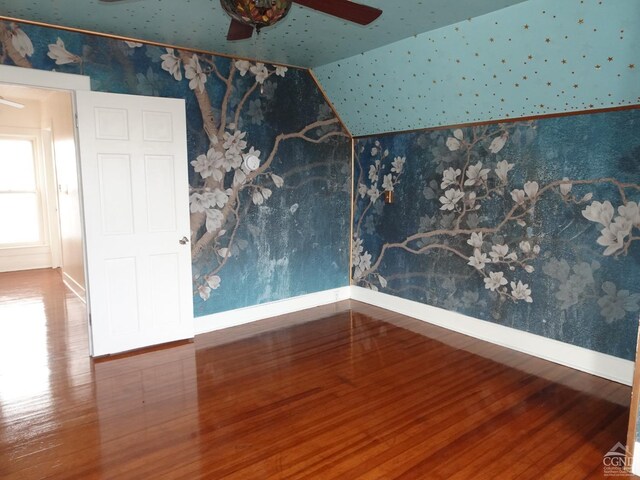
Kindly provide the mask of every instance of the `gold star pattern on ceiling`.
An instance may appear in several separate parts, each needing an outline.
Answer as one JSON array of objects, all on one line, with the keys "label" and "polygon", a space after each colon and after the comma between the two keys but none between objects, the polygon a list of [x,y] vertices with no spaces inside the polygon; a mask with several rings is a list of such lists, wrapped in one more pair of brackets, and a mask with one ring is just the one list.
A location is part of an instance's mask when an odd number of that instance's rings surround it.
[{"label": "gold star pattern on ceiling", "polygon": [[[484,20],[474,19],[474,28],[460,25],[460,31],[464,31],[464,39],[453,35],[456,26],[430,36],[421,43],[429,45],[423,52],[418,53],[419,47],[413,48],[411,53],[434,58],[427,68],[424,61],[414,72],[411,65],[405,76],[416,82],[415,78],[423,78],[429,86],[429,96],[438,98],[438,103],[449,106],[443,114],[432,110],[433,121],[449,123],[534,115],[542,113],[571,111],[640,103],[636,92],[630,97],[620,93],[621,88],[631,89],[625,78],[636,74],[638,62],[637,51],[628,47],[629,40],[619,41],[616,37],[623,34],[622,26],[632,15],[628,12],[613,17],[600,11],[594,12],[594,1],[586,2],[582,8],[575,4],[580,0],[537,0],[546,6],[545,10],[521,7],[529,13],[516,18],[526,18],[526,23],[518,23],[513,14],[495,15]],[[449,80],[429,82],[443,69],[457,69],[447,72],[446,79],[458,79],[460,87],[451,91]],[[380,68],[363,62],[360,68],[380,77]],[[389,98],[410,102],[410,96],[404,99],[392,90]],[[481,53],[475,46],[483,42],[487,46]],[[623,68],[610,69],[615,59]],[[460,117],[460,113],[470,110],[472,117]],[[405,59],[407,49],[400,47],[399,54]],[[542,13],[544,22],[538,22],[536,16]],[[395,130],[398,126],[386,125],[386,130]],[[395,123],[406,123],[409,119],[401,118]],[[420,102],[409,108],[420,110]],[[558,63],[569,68],[557,69]],[[473,97],[475,103],[464,103]],[[417,91],[411,94],[415,101]],[[416,128],[407,123],[406,128]]]}]

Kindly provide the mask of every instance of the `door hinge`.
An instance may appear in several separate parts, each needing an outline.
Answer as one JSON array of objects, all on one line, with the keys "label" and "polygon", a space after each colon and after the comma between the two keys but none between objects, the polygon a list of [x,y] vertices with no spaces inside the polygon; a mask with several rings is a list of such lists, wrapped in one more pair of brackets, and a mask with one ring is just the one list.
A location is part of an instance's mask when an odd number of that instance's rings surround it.
[{"label": "door hinge", "polygon": [[90,326],[92,326],[92,317],[91,313],[89,313],[88,318],[89,327]]},{"label": "door hinge", "polygon": [[78,117],[77,113],[73,116],[75,116],[75,124],[76,128],[79,128],[79,124]]}]

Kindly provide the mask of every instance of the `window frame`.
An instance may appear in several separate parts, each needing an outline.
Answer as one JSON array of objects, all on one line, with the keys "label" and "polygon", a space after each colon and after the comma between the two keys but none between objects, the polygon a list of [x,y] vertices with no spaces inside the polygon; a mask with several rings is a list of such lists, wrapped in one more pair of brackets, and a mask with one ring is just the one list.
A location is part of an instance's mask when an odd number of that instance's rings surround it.
[{"label": "window frame", "polygon": [[40,131],[36,129],[11,127],[0,127],[0,140],[18,140],[31,142],[33,158],[35,183],[35,192],[27,191],[8,191],[0,190],[0,195],[15,193],[35,193],[37,207],[39,240],[32,242],[0,243],[0,250],[49,246],[47,222],[47,200],[46,195],[47,189],[43,150],[42,147],[42,136]]}]

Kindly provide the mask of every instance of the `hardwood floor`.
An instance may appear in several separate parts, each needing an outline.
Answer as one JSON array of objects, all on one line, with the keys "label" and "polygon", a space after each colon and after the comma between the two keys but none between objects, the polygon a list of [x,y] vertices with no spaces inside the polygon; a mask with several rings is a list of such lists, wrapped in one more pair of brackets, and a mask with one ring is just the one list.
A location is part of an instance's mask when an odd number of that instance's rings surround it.
[{"label": "hardwood floor", "polygon": [[0,479],[222,479],[498,479],[563,479],[604,478],[602,456],[619,441],[625,442],[630,388],[356,302],[346,302],[200,336],[193,343],[95,362],[89,359],[83,304],[62,286],[58,272],[45,270],[0,275]]}]

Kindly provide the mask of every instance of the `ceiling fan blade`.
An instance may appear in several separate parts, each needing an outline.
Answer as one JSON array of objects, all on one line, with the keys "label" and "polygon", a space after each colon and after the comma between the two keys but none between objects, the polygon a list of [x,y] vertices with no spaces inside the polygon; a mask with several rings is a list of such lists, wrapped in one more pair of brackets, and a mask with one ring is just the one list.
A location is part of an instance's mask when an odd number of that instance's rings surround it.
[{"label": "ceiling fan blade", "polygon": [[239,40],[248,39],[252,37],[253,32],[254,28],[252,26],[244,24],[232,18],[230,25],[227,36],[227,40]]},{"label": "ceiling fan blade", "polygon": [[5,99],[6,98],[0,97],[0,104],[15,108],[21,109],[25,107],[25,105],[20,103]]},{"label": "ceiling fan blade", "polygon": [[292,0],[296,3],[343,19],[363,25],[368,25],[378,18],[382,14],[382,10],[372,7],[345,0]]}]

